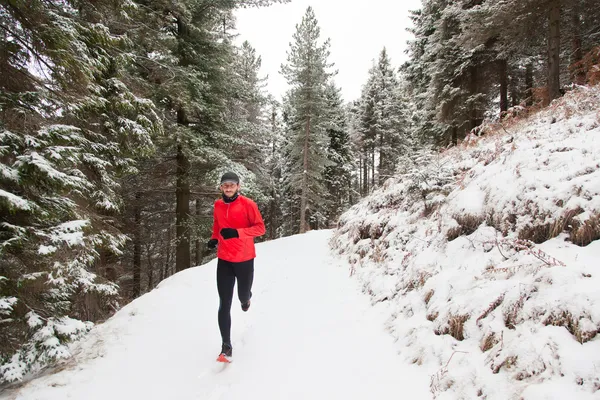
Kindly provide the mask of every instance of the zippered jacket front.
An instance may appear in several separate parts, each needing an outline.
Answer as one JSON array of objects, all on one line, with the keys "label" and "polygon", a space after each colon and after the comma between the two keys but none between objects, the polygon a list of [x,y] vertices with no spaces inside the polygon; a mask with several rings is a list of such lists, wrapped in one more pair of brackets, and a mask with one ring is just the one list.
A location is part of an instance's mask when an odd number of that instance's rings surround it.
[{"label": "zippered jacket front", "polygon": [[[213,231],[211,239],[218,239],[217,258],[232,262],[242,262],[252,259],[256,257],[254,238],[265,234],[265,226],[261,215],[255,202],[245,196],[239,195],[233,202],[226,203],[221,199],[215,200],[213,218],[214,216]],[[224,228],[235,228],[238,232],[239,238],[224,239],[219,232]]]}]

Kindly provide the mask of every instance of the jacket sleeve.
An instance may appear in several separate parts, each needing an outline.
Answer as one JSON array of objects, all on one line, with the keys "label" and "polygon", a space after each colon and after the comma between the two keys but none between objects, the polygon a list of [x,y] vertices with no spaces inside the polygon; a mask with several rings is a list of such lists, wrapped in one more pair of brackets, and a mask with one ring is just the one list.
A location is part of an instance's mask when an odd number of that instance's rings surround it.
[{"label": "jacket sleeve", "polygon": [[258,208],[255,202],[249,200],[246,204],[246,210],[250,226],[246,228],[239,228],[238,232],[240,239],[245,238],[262,236],[265,232],[265,226],[262,217]]},{"label": "jacket sleeve", "polygon": [[220,237],[220,229],[219,225],[217,221],[216,212],[216,201],[213,207],[213,230],[212,234],[211,239],[217,239],[217,241]]}]

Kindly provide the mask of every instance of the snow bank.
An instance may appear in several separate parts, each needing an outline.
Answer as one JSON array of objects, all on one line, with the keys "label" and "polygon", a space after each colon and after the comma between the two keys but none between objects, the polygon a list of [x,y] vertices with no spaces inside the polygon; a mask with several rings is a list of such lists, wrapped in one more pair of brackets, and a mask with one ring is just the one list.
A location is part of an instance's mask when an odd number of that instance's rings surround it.
[{"label": "snow bank", "polygon": [[391,302],[388,328],[395,337],[403,357],[426,368],[431,376],[431,390],[435,398],[537,399],[596,398],[600,393],[600,276],[597,265],[600,258],[600,125],[600,87],[575,89],[543,111],[524,120],[505,121],[502,126],[488,126],[483,137],[471,137],[461,146],[423,160],[414,170],[398,177],[346,212],[331,242],[334,249],[347,257],[351,270],[375,302]]}]

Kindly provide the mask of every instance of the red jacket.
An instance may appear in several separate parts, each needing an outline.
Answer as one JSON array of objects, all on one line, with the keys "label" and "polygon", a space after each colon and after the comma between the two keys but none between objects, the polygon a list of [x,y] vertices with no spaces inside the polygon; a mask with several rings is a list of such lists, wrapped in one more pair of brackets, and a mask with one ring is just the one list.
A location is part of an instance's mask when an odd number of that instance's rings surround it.
[{"label": "red jacket", "polygon": [[[214,203],[214,217],[213,232],[211,239],[218,239],[217,257],[224,260],[232,262],[242,262],[252,259],[256,257],[254,242],[254,237],[262,236],[265,232],[265,226],[261,215],[255,202],[244,196],[240,195],[231,203],[225,203],[221,198]],[[233,238],[225,240],[220,233],[221,228],[232,228],[237,229],[240,238]]]}]

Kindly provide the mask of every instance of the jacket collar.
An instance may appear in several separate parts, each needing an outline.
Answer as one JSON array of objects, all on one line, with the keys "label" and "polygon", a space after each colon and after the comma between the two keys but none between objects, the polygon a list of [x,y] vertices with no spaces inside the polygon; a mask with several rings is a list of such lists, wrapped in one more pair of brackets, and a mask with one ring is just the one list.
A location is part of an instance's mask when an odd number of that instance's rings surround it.
[{"label": "jacket collar", "polygon": [[222,194],[222,198],[225,203],[231,203],[236,200],[239,196],[239,192],[236,192],[233,197],[228,197],[224,194]]}]

